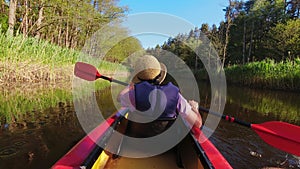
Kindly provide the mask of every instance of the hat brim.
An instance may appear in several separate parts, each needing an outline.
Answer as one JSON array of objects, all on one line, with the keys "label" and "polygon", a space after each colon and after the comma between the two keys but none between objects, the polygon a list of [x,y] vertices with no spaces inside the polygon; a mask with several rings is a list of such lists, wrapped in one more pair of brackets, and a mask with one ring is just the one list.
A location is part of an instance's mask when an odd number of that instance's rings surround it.
[{"label": "hat brim", "polygon": [[160,85],[164,80],[166,76],[167,72],[167,68],[164,64],[160,62],[161,70],[161,75],[158,79]]},{"label": "hat brim", "polygon": [[[166,65],[160,62],[161,71],[160,72],[161,75],[160,76],[158,79],[160,85],[162,82],[163,82],[166,77],[167,71],[167,67],[165,66]],[[132,80],[133,83],[138,83],[142,81],[137,77],[137,76],[136,74]]]}]

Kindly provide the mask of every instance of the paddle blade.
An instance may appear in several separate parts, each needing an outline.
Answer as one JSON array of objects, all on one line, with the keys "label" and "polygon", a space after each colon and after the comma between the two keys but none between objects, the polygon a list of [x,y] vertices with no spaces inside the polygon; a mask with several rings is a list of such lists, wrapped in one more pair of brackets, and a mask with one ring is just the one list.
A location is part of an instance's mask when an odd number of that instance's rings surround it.
[{"label": "paddle blade", "polygon": [[267,122],[260,124],[252,124],[251,127],[265,142],[273,146],[274,147],[297,156],[300,156],[300,127],[298,126],[283,122],[273,121],[269,121],[271,122]]},{"label": "paddle blade", "polygon": [[75,65],[74,71],[74,75],[78,77],[89,81],[93,81],[101,77],[101,76],[97,69],[92,65],[85,63],[81,62],[77,62]]}]

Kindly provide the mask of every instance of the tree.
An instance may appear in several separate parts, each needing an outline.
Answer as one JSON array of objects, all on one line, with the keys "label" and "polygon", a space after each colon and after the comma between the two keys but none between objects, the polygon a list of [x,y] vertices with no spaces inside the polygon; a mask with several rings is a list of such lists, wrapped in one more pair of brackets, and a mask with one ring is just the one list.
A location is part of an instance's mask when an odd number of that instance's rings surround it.
[{"label": "tree", "polygon": [[300,56],[300,19],[295,19],[297,20],[290,20],[286,23],[285,24],[281,23],[276,25],[270,32],[270,36],[274,38],[270,39],[270,43],[272,46],[276,46],[277,47],[272,50],[272,52],[277,54],[277,56],[283,56],[278,58],[273,58],[277,60],[287,59],[291,60],[295,58]]},{"label": "tree", "polygon": [[38,4],[38,18],[36,22],[36,29],[34,31],[33,36],[37,37],[35,38],[40,38],[41,36],[40,29],[42,28],[42,24],[44,17],[44,7],[45,9],[44,4],[45,6],[44,1],[45,0],[40,0]]},{"label": "tree", "polygon": [[107,52],[105,57],[104,59],[109,61],[114,62],[120,63],[126,59],[128,57],[135,53],[135,52],[142,51],[142,47],[139,41],[139,40],[134,37],[129,37],[127,38],[122,40],[115,45]]},{"label": "tree", "polygon": [[213,24],[211,30],[208,35],[207,35],[209,39],[210,39],[212,44],[218,53],[218,56],[221,56],[222,54],[223,45],[222,42],[222,31],[219,31],[222,30],[223,30],[220,25],[219,29],[217,27],[215,24]]},{"label": "tree", "polygon": [[224,67],[225,63],[226,56],[227,52],[227,49],[229,41],[229,35],[230,27],[232,26],[232,22],[233,16],[234,15],[233,10],[234,2],[231,0],[227,1],[229,2],[229,6],[224,10],[226,12],[225,16],[226,24],[225,31],[224,44],[222,58],[222,67]]},{"label": "tree", "polygon": [[[291,1],[273,0],[249,0],[245,2],[241,1],[239,2],[235,2],[234,8],[232,9],[234,14],[232,20],[232,26],[229,32],[229,40],[227,50],[227,63],[231,62],[236,63],[244,63],[248,61],[262,60],[266,58],[282,58],[277,51],[276,57],[272,51],[276,50],[276,44],[270,45],[270,40],[273,38],[270,32],[276,25],[280,24],[284,24],[290,19],[287,14],[290,8],[286,5]],[[224,25],[220,24],[220,28],[224,30],[220,32],[220,36],[223,32],[222,40],[225,45],[226,26],[227,22],[225,22]]]},{"label": "tree", "polygon": [[4,11],[5,2],[9,2],[9,14],[3,14],[6,16],[0,16],[2,22],[7,16],[8,22],[7,34],[14,35],[14,29],[18,29],[25,36],[31,36],[47,40],[58,45],[73,48],[80,48],[84,45],[85,41],[89,37],[103,26],[113,20],[122,18],[128,7],[120,7],[116,5],[116,0],[47,0],[49,1],[41,0],[9,0],[11,1],[1,0],[1,11]]},{"label": "tree", "polygon": [[7,34],[11,36],[13,36],[14,32],[14,28],[16,20],[16,12],[17,4],[17,0],[10,0],[9,3],[9,8],[8,23],[8,27]]},{"label": "tree", "polygon": [[205,24],[202,24],[200,29],[202,33],[206,34],[207,35],[209,31],[209,26],[206,22]]},{"label": "tree", "polygon": [[27,0],[23,0],[24,11],[22,17],[22,22],[21,26],[22,28],[23,36],[27,36],[29,27],[28,14],[29,16],[29,1]]}]

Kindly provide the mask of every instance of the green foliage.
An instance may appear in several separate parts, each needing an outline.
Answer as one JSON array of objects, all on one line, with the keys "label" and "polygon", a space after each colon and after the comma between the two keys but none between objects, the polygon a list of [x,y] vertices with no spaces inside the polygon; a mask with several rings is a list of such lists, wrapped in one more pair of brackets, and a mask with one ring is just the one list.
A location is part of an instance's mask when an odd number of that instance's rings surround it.
[{"label": "green foliage", "polygon": [[9,37],[5,36],[4,34],[0,34],[0,61],[5,62],[3,61],[8,61],[16,63],[17,62],[25,62],[31,61],[37,63],[47,64],[50,65],[57,64],[61,65],[70,64],[74,64],[80,52],[74,50],[61,47],[50,43],[46,41],[35,39],[37,38],[24,38],[23,36]]},{"label": "green foliage", "polygon": [[[28,3],[20,2],[18,3],[16,11],[16,22],[14,26],[17,31],[15,34],[21,33],[25,36],[38,37],[42,39],[50,41],[64,47],[73,48],[81,48],[89,37],[104,25],[115,19],[120,19],[124,16],[124,12],[128,9],[125,7],[120,7],[116,5],[117,0],[110,0],[100,1],[96,0],[92,1],[88,0],[38,0],[40,1],[32,0],[27,0]],[[4,15],[8,18],[8,9]]]},{"label": "green foliage", "polygon": [[23,36],[9,37],[5,36],[4,34],[0,34],[0,62],[13,64],[22,63],[31,64],[46,65],[52,68],[56,67],[69,66],[74,65],[76,61],[80,60],[80,57],[84,57],[86,62],[93,63],[99,63],[100,68],[109,71],[114,70],[117,68],[124,70],[126,69],[118,64],[105,61],[98,58],[92,58],[77,50],[65,48],[50,43],[46,41],[35,39],[37,38],[24,38]]},{"label": "green foliage", "polygon": [[271,36],[274,38],[270,39],[270,43],[275,46],[276,44],[276,48],[273,49],[273,52],[277,53],[280,57],[280,55],[285,57],[284,58],[292,59],[300,56],[300,19],[295,19],[297,20],[290,20],[286,23],[281,23],[276,25],[276,27],[272,28],[270,32],[270,38]]},{"label": "green foliage", "polygon": [[[249,62],[261,61],[267,58],[275,59],[278,62],[299,57],[299,41],[300,37],[299,28],[299,17],[294,17],[300,14],[299,3],[291,0],[284,1],[280,0],[259,0],[237,1],[232,0],[230,6],[223,10],[226,11],[231,8],[230,24],[228,20],[221,22],[218,27],[214,25],[210,28],[207,24],[202,24],[200,29],[196,28],[187,34],[179,34],[174,38],[169,40],[163,45],[161,47],[170,51],[182,58],[189,66],[194,67],[196,61],[193,54],[189,52],[189,49],[179,45],[180,41],[183,41],[193,45],[193,39],[195,35],[204,34],[210,39],[218,54],[221,59],[225,59],[225,67],[234,64],[243,64]],[[226,27],[231,24],[229,35],[229,40],[226,51],[226,59],[222,58],[224,49],[226,45]]]},{"label": "green foliage", "polygon": [[253,62],[242,66],[240,65],[234,65],[227,68],[225,70],[227,80],[229,83],[240,84],[245,85],[251,87],[274,89],[285,90],[300,91],[300,59],[298,58],[294,61],[290,61],[275,63],[275,61],[269,59],[259,62]]},{"label": "green foliage", "polygon": [[[72,80],[74,67],[74,63],[83,55],[80,51],[61,47],[42,40],[38,40],[35,38],[24,38],[22,35],[13,37],[0,34],[0,84],[2,89],[0,92],[0,124],[4,121],[8,123],[21,119],[27,113],[36,110],[41,111],[52,106],[56,106],[60,102],[70,101],[72,98]],[[126,72],[127,70],[124,66],[117,64],[87,57],[86,62],[93,63],[100,63],[96,66],[101,73],[110,73],[117,70]],[[104,80],[100,80],[95,83],[95,89],[102,89],[110,84]]]},{"label": "green foliage", "polygon": [[143,49],[139,41],[139,40],[134,37],[129,37],[125,39],[124,39],[119,42],[112,48],[107,52],[105,57],[103,58],[106,60],[111,62],[115,62],[120,63],[129,57],[136,52],[142,51]]},{"label": "green foliage", "polygon": [[8,16],[3,14],[0,14],[0,33],[5,33],[8,28]]}]

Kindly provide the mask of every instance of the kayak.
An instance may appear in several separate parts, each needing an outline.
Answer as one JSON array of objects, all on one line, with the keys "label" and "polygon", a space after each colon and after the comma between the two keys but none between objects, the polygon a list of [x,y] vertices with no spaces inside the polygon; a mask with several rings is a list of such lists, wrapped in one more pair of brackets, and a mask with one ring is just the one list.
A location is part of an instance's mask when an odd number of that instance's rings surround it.
[{"label": "kayak", "polygon": [[[193,131],[192,129],[176,146],[165,152],[154,156],[139,158],[135,158],[119,156],[118,153],[111,153],[107,151],[105,146],[111,146],[110,144],[115,130],[119,132],[124,133],[127,135],[134,134],[134,130],[127,130],[130,122],[125,115],[128,109],[122,109],[117,112],[108,118],[102,123],[90,132],[52,166],[53,169],[77,169],[81,168],[104,169],[116,168],[129,169],[135,168],[139,169],[141,168],[145,169],[149,168],[170,169],[184,168],[191,169],[207,168],[214,169],[231,169],[232,167],[214,145],[203,134],[201,130]],[[118,150],[117,152],[122,151],[125,147],[120,139],[116,146]],[[106,145],[104,146],[98,146],[100,145]]]}]

